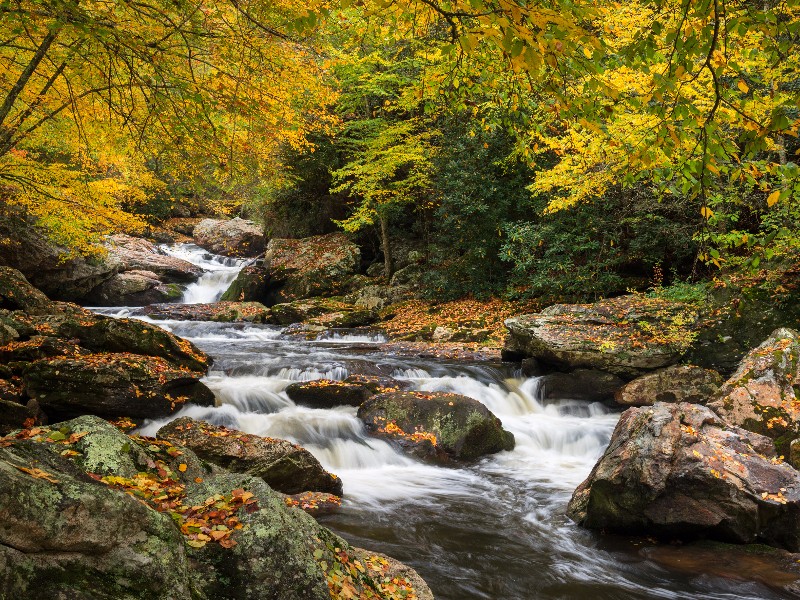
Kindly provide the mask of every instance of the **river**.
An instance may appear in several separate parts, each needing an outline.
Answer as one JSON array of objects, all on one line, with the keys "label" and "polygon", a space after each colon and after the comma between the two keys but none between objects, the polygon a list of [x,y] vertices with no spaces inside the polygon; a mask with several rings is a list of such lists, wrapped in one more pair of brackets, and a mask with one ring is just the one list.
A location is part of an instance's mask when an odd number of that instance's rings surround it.
[{"label": "river", "polygon": [[[344,502],[339,512],[321,517],[321,522],[353,544],[389,554],[414,567],[426,579],[438,600],[608,599],[766,599],[786,597],[759,583],[667,568],[646,558],[638,540],[601,535],[578,528],[565,517],[565,506],[574,488],[585,478],[605,448],[618,417],[602,405],[566,399],[542,402],[537,378],[522,378],[510,365],[452,362],[389,356],[379,351],[380,335],[334,335],[315,343],[286,338],[274,326],[173,321],[151,321],[195,343],[216,361],[205,381],[217,396],[218,407],[187,406],[172,417],[189,416],[255,434],[288,439],[309,449],[325,467],[343,478]],[[398,452],[388,443],[368,437],[352,407],[323,410],[296,406],[283,392],[290,383],[320,378],[342,379],[356,373],[387,375],[409,381],[417,390],[454,392],[475,398],[487,406],[516,437],[516,448],[458,469],[425,465]],[[193,245],[185,245],[165,249],[171,254],[188,260],[208,270],[201,280],[186,289],[185,303],[216,301],[245,261],[212,256]],[[94,309],[110,316],[138,316],[133,308]],[[145,423],[140,433],[153,435],[167,420]]]}]

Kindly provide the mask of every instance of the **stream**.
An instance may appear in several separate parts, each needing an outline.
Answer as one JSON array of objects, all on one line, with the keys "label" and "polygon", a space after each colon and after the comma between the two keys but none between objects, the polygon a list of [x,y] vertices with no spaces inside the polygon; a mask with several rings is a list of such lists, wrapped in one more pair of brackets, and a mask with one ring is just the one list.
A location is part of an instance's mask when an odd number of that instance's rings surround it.
[{"label": "stream", "polygon": [[[288,439],[309,449],[326,468],[344,480],[343,508],[319,521],[353,544],[388,554],[414,567],[429,584],[438,600],[516,599],[767,599],[787,597],[758,582],[713,576],[699,569],[675,571],[648,559],[641,550],[647,541],[600,535],[577,527],[565,515],[565,507],[575,487],[586,477],[606,446],[619,416],[600,404],[571,400],[541,401],[538,378],[522,378],[510,365],[453,362],[390,356],[379,351],[380,335],[335,334],[312,343],[282,336],[280,326],[152,320],[138,316],[135,308],[93,309],[109,316],[143,318],[190,340],[216,361],[204,382],[215,392],[219,407],[186,406],[172,417],[186,416],[260,435]],[[427,465],[402,454],[386,442],[368,437],[353,408],[313,409],[295,405],[283,392],[290,383],[320,378],[341,379],[356,373],[383,375],[408,380],[417,390],[454,392],[477,399],[497,415],[516,438],[516,448],[458,469]],[[193,245],[179,245],[164,250],[207,269],[204,276],[185,290],[185,303],[216,301],[246,261],[213,256]],[[145,423],[139,433],[152,436],[168,419]]]}]

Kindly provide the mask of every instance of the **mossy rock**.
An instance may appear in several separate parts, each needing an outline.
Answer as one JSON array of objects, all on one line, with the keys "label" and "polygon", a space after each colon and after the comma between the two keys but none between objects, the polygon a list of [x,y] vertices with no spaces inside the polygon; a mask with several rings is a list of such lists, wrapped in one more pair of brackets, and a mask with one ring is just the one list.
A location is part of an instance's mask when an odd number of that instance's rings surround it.
[{"label": "mossy rock", "polygon": [[361,384],[321,379],[304,382],[293,383],[284,390],[291,400],[298,404],[318,408],[328,409],[340,406],[358,406],[375,394],[369,388]]},{"label": "mossy rock", "polygon": [[462,395],[436,392],[392,392],[374,396],[363,403],[358,411],[358,416],[365,424],[370,434],[395,441],[403,448],[422,458],[438,461],[473,461],[485,455],[514,449],[514,435],[503,429],[500,420],[477,400]]},{"label": "mossy rock", "polygon": [[106,353],[84,357],[43,359],[29,364],[24,373],[23,378],[28,395],[36,399],[51,418],[68,418],[88,414],[94,414],[105,417],[157,418],[169,415],[188,402],[210,407],[214,402],[214,396],[206,386],[199,381],[201,374],[172,366],[165,359],[128,354]]}]

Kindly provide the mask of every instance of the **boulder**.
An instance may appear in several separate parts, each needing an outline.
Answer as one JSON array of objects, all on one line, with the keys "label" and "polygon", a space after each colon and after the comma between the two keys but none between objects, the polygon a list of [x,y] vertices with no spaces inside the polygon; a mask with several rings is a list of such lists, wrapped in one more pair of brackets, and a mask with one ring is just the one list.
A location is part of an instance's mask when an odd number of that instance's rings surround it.
[{"label": "boulder", "polygon": [[394,304],[418,298],[420,295],[419,290],[416,290],[409,286],[400,286],[378,285],[374,284],[361,287],[345,296],[345,300],[358,306],[373,310],[380,310]]},{"label": "boulder", "polygon": [[503,429],[501,421],[481,403],[469,397],[441,392],[391,392],[374,396],[363,403],[358,410],[358,416],[365,424],[369,434],[395,441],[403,448],[422,458],[443,461],[473,461],[485,455],[515,448],[513,434]]},{"label": "boulder", "polygon": [[157,418],[169,415],[188,402],[211,407],[214,403],[214,395],[200,380],[202,373],[174,366],[163,358],[124,353],[100,353],[82,357],[43,359],[30,363],[24,371],[23,378],[27,394],[38,401],[44,411],[52,418],[72,417],[87,414],[94,414],[105,417]]},{"label": "boulder", "polygon": [[12,311],[18,310],[25,311],[37,311],[46,310],[54,304],[45,294],[31,285],[19,270],[8,267],[0,266],[0,309]]},{"label": "boulder", "polygon": [[[343,234],[336,233],[301,239],[272,239],[267,246],[263,265],[240,275],[223,298],[228,300],[259,301],[269,306],[312,297],[333,296],[350,291],[352,280],[360,264],[360,249]],[[250,296],[251,290],[264,296]]]},{"label": "boulder", "polygon": [[800,333],[790,329],[777,329],[758,347],[752,350],[744,357],[735,373],[724,383],[717,396],[707,405],[728,422],[773,439],[779,453],[789,457],[789,445],[793,439],[800,437],[800,400],[796,386],[800,386]]},{"label": "boulder", "polygon": [[164,283],[159,275],[151,271],[133,270],[116,274],[95,288],[82,299],[89,303],[100,306],[142,306],[153,303],[172,302],[178,301],[182,298],[183,292],[182,288],[174,283]]},{"label": "boulder", "polygon": [[227,220],[203,219],[194,227],[193,236],[197,245],[216,254],[235,257],[256,257],[264,251],[265,238],[263,228],[251,221],[238,218]]},{"label": "boulder", "polygon": [[123,234],[115,234],[107,238],[105,245],[109,253],[115,256],[125,271],[144,271],[153,273],[164,283],[190,283],[195,281],[204,273],[201,268],[185,260],[166,254],[148,240],[134,237]]},{"label": "boulder", "polygon": [[591,368],[610,372],[622,377],[633,378],[646,372],[675,364],[688,348],[697,333],[693,330],[698,317],[693,308],[663,300],[635,295],[619,297],[591,304],[573,305],[554,305],[539,313],[518,316],[504,321],[509,332],[505,350],[508,355],[533,357],[560,368]]},{"label": "boulder", "polygon": [[626,383],[620,377],[608,372],[590,369],[577,369],[569,373],[550,373],[541,377],[540,384],[540,393],[543,400],[567,399],[594,402],[601,402],[613,399],[615,392]]},{"label": "boulder", "polygon": [[687,403],[656,403],[653,407],[631,408],[624,412],[612,436],[609,446],[588,477],[576,490],[568,506],[568,516],[586,527],[630,534],[664,536],[671,539],[705,537],[735,542],[759,541],[797,551],[800,544],[800,473],[775,457],[774,448],[769,438],[726,424],[706,406]]},{"label": "boulder", "polygon": [[221,302],[198,304],[153,304],[142,309],[141,314],[157,320],[174,320],[195,321],[267,323],[271,322],[271,310],[258,302]]},{"label": "boulder", "polygon": [[358,407],[375,393],[360,383],[350,383],[325,379],[318,379],[310,381],[294,383],[288,386],[285,391],[289,398],[297,404],[318,408],[326,409],[345,405]]},{"label": "boulder", "polygon": [[212,425],[183,416],[159,429],[157,436],[178,445],[189,448],[202,459],[232,472],[249,474],[262,479],[274,490],[287,494],[295,494],[306,491],[324,492],[342,496],[342,483],[339,478],[325,470],[316,458],[303,448],[285,440],[266,438]]},{"label": "boulder", "polygon": [[101,255],[89,257],[77,256],[66,248],[53,242],[46,237],[43,232],[17,214],[0,214],[0,265],[17,269],[37,288],[50,298],[59,300],[74,301],[82,299],[93,289],[120,271],[123,267],[114,255]]},{"label": "boulder", "polygon": [[627,407],[632,406],[648,406],[658,402],[686,402],[703,404],[715,397],[722,383],[722,377],[715,371],[692,365],[676,365],[644,375],[628,383],[617,391],[614,397],[617,403]]},{"label": "boulder", "polygon": [[261,479],[208,467],[190,450],[163,440],[127,436],[97,417],[85,417],[65,423],[23,430],[0,440],[0,598],[46,597],[61,600],[151,600],[210,600],[214,598],[279,598],[283,600],[328,600],[332,597],[384,597],[378,586],[389,581],[406,597],[426,598],[426,587],[416,573],[395,562],[353,548],[298,509],[292,508]]},{"label": "boulder", "polygon": [[275,322],[282,325],[289,325],[295,323],[302,322],[327,328],[354,328],[373,324],[378,320],[378,316],[374,311],[361,307],[328,298],[311,298],[304,300],[299,300],[289,303],[277,304],[272,307],[272,314]]},{"label": "boulder", "polygon": [[268,294],[268,284],[270,275],[267,269],[259,265],[252,265],[242,268],[237,276],[220,298],[221,301],[238,302],[267,302]]}]

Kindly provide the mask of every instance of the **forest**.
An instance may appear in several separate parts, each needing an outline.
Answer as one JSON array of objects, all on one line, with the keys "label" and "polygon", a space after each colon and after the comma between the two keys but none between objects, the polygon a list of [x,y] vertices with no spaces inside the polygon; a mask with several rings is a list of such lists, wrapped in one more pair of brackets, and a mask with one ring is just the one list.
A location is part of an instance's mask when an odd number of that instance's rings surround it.
[{"label": "forest", "polygon": [[518,600],[686,598],[708,600],[797,598],[800,591],[800,32],[800,0],[309,0],[0,0],[0,596],[67,600],[279,598],[283,600]]}]

